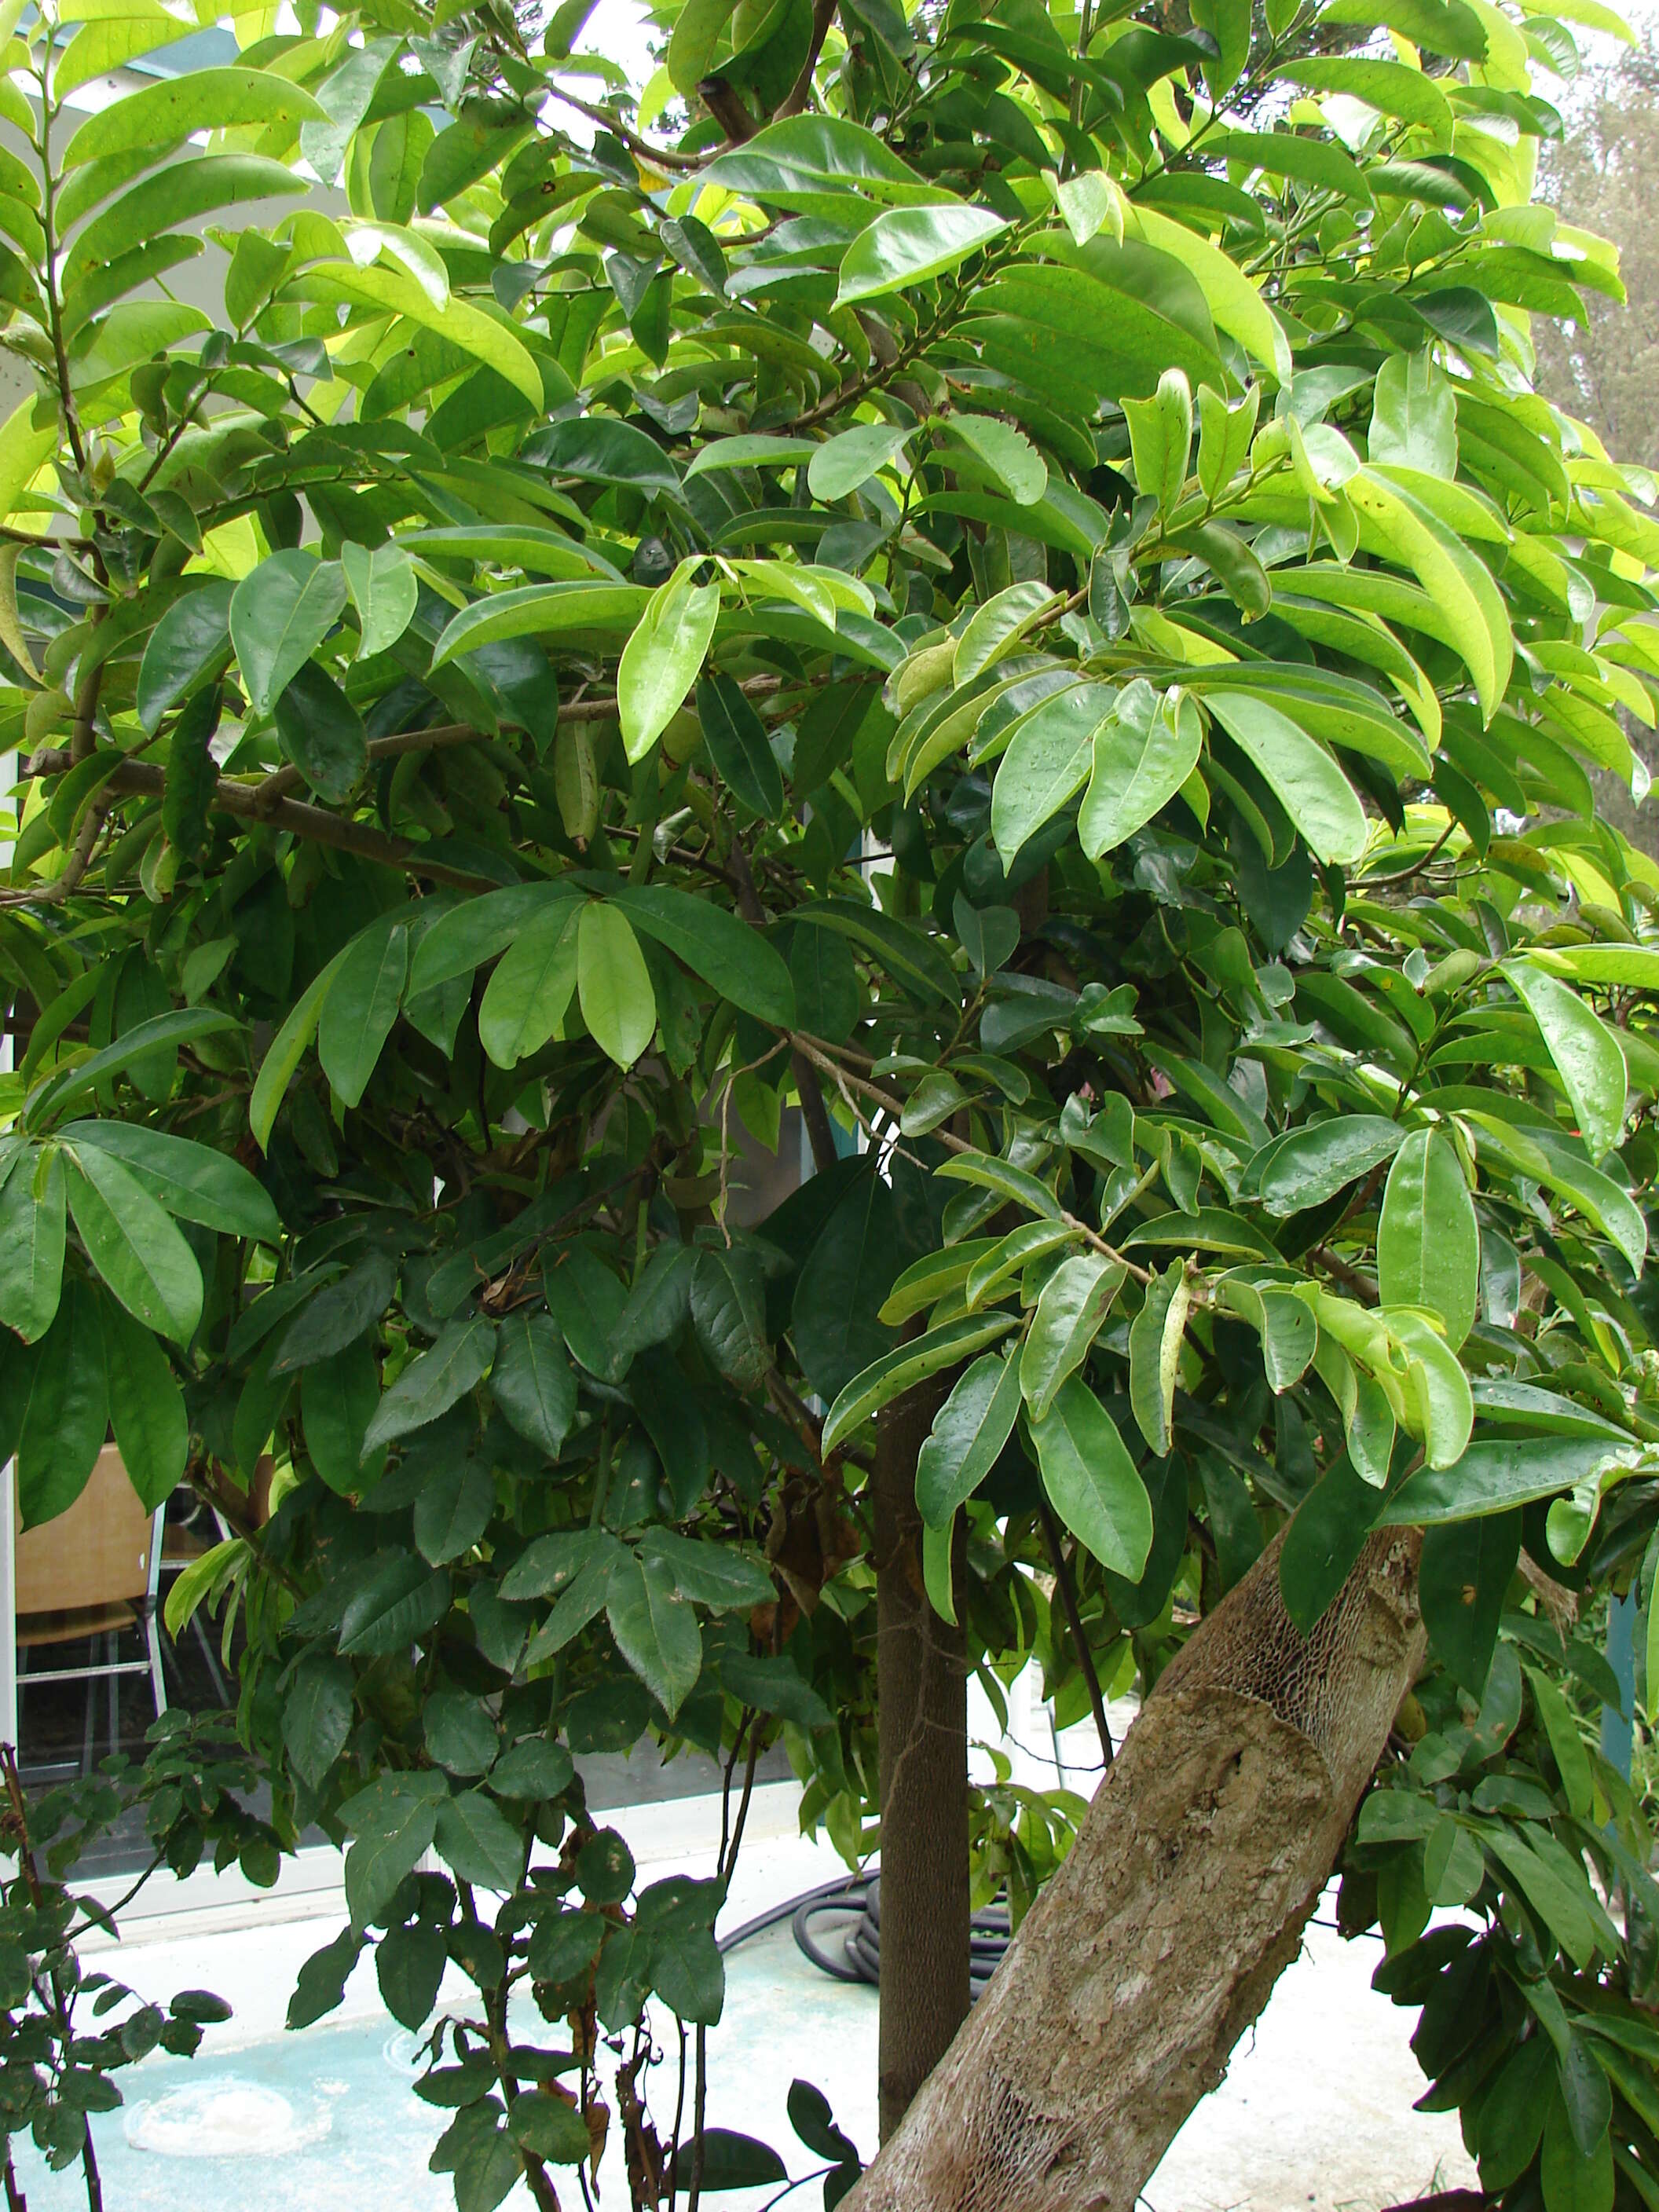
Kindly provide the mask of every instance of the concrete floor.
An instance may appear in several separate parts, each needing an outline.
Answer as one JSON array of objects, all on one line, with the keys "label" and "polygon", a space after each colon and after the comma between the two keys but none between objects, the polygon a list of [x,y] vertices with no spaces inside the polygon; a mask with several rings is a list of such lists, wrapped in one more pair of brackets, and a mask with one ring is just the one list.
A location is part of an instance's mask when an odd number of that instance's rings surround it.
[{"label": "concrete floor", "polygon": [[[453,2203],[447,2179],[427,2173],[426,2157],[446,2118],[412,2096],[411,2039],[381,2010],[371,1967],[358,1970],[341,2012],[300,2035],[281,2026],[298,1965],[342,1924],[342,1904],[320,1857],[273,1899],[222,1899],[217,1925],[158,1914],[132,1921],[118,1954],[96,1960],[147,1996],[167,1997],[183,1986],[213,1988],[236,2008],[193,2063],[153,2058],[124,2075],[127,2107],[94,2123],[110,2212],[343,2212],[396,2204],[401,2212],[436,2212]],[[1195,2112],[1145,2192],[1149,2212],[1361,2212],[1474,2179],[1453,2119],[1412,2112],[1425,2086],[1407,2045],[1415,2021],[1369,1990],[1378,1949],[1316,1925],[1222,2087]],[[772,2142],[797,2177],[816,2164],[792,2138],[784,2108],[791,2079],[800,2074],[825,2092],[839,2123],[866,2154],[874,2147],[877,2000],[872,1990],[830,1982],[797,1952],[786,1923],[730,1956],[726,2014],[711,2038],[709,2119]],[[758,1790],[725,1926],[732,1927],[842,1870],[829,1849],[796,1836],[792,1785]],[[696,1799],[613,1814],[649,1881],[678,1869],[703,1873],[718,1828],[716,1801]],[[33,2212],[64,2212],[85,2202],[77,2174],[51,2176],[22,2145],[19,2172]],[[653,2104],[672,2114],[674,2088],[666,2068],[653,2079]],[[764,2192],[712,2199],[732,2212],[759,2212]],[[605,2203],[624,2201],[620,2167],[607,2166]]]}]

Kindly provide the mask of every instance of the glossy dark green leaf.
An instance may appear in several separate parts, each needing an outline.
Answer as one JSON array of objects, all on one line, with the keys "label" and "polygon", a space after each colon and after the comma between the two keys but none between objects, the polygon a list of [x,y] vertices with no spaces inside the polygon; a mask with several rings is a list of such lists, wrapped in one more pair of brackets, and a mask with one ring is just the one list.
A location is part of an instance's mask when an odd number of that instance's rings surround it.
[{"label": "glossy dark green leaf", "polygon": [[784,809],[783,780],[759,717],[735,681],[716,673],[704,678],[696,689],[696,711],[710,759],[725,784],[750,811],[765,820],[776,820]]}]

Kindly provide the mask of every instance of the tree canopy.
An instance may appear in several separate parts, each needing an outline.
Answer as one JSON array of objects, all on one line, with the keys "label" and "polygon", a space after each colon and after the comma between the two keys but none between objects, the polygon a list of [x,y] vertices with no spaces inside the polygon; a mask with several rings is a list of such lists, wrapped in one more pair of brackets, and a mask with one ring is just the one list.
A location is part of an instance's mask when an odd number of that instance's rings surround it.
[{"label": "tree canopy", "polygon": [[[1534,386],[1531,322],[1622,296],[1614,254],[1533,196],[1583,0],[1524,14],[1484,0],[1194,0],[1189,17],[1087,4],[684,0],[642,96],[579,41],[586,0],[530,36],[499,6],[238,15],[236,64],[153,80],[83,115],[76,88],[196,27],[162,0],[11,5],[0,169],[0,337],[34,385],[0,430],[0,743],[19,749],[16,833],[0,916],[17,1072],[0,1080],[0,1435],[31,1524],[72,1503],[110,1429],[147,1503],[190,1480],[235,1532],[176,1584],[170,1622],[210,1601],[246,1629],[238,1723],[275,1789],[251,1867],[315,1822],[343,1843],[350,1924],[301,1977],[295,2022],[325,2012],[368,1944],[392,2014],[424,2032],[461,2212],[611,2149],[638,2206],[777,2166],[649,2090],[652,1996],[704,2042],[723,1990],[712,1927],[748,1797],[709,1879],[635,1888],[626,1848],[588,1815],[572,1755],[651,1741],[715,1752],[737,1779],[781,1735],[817,1821],[851,1859],[874,1841],[873,1617],[865,1477],[878,1409],[930,1377],[949,1386],[916,1471],[928,1592],[994,1689],[1035,1652],[1066,1718],[1161,1664],[1289,1516],[1279,1572],[1292,1618],[1316,1620],[1376,1525],[1420,1526],[1431,1673],[1360,1820],[1344,1916],[1383,1926],[1390,1992],[1427,2008],[1419,2049],[1497,2189],[1540,2189],[1550,2212],[1659,2197],[1658,2043],[1639,2009],[1659,1916],[1639,1808],[1574,1717],[1613,1688],[1567,1595],[1632,1584],[1655,1529],[1656,1316],[1643,1274],[1659,1077],[1659,868],[1595,814],[1592,770],[1646,784],[1623,727],[1659,702],[1653,484]],[[1024,1901],[1063,1847],[1073,1807],[1000,1786],[976,1801],[977,1878]],[[759,1221],[730,1202],[739,1134],[769,1150],[797,1107],[817,1172]],[[802,2106],[833,2203],[857,2160]],[[432,2014],[447,1960],[476,1984],[476,2018]],[[1434,1905],[1480,1923],[1424,1936]]]}]

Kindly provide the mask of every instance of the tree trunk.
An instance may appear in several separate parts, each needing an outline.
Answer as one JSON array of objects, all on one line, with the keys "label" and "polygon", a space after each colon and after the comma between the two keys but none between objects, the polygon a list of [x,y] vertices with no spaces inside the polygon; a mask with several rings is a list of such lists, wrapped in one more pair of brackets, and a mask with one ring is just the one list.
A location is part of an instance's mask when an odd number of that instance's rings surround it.
[{"label": "tree trunk", "polygon": [[1337,1601],[1304,1641],[1279,1601],[1276,1543],[1208,1619],[1163,1679],[1100,1788],[1069,1856],[1030,1913],[970,2021],[846,2203],[846,2212],[1127,2212],[1184,2119],[1224,2075],[1228,2057],[1291,1960],[1421,1656],[1415,1532],[1390,1530],[1371,1537]]},{"label": "tree trunk", "polygon": [[915,1497],[916,1461],[943,1393],[925,1385],[891,1404],[880,1417],[873,1481],[878,1602],[878,1687],[882,1838],[880,1875],[879,2127],[884,2142],[895,2129],[969,2014],[970,1930],[966,1672],[963,1635],[933,1613],[922,1577],[921,1522]]}]

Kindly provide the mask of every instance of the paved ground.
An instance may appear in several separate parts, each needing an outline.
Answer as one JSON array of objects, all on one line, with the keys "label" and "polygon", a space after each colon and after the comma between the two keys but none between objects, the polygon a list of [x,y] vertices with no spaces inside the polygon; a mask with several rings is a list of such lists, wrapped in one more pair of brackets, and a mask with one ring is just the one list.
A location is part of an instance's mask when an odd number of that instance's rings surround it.
[{"label": "paved ground", "polygon": [[[447,2179],[426,2172],[426,2158],[443,2118],[412,2097],[410,2039],[381,2011],[371,1970],[355,1976],[342,2013],[298,2036],[285,2034],[281,2021],[299,1963],[335,1933],[344,1916],[336,1891],[295,1887],[240,1929],[157,1918],[133,1923],[118,1958],[97,1960],[149,1996],[206,1985],[236,2007],[194,2063],[152,2059],[126,2075],[128,2106],[95,2124],[111,2212],[354,2212],[388,2204],[403,2212],[436,2212],[453,2203]],[[1453,2120],[1412,2112],[1424,2085],[1407,2044],[1414,2022],[1369,1990],[1376,1950],[1316,1925],[1222,2087],[1197,2111],[1146,2191],[1150,2212],[1361,2212],[1473,2178]],[[827,1980],[795,1950],[787,1923],[731,1956],[726,2014],[711,2039],[711,2120],[772,2141],[798,2177],[812,2163],[793,2141],[783,2109],[791,2079],[799,2073],[824,2091],[840,2123],[866,2153],[874,2146],[875,1993]],[[726,1925],[733,1926],[840,1871],[830,1853],[793,1835],[793,1790],[782,1785],[760,1792]],[[652,1879],[680,1866],[702,1872],[717,1815],[712,1800],[614,1814]],[[33,2212],[64,2212],[85,2202],[77,2176],[51,2177],[25,2152],[21,2176]],[[737,2212],[756,2212],[764,2197],[726,2195],[712,2201]],[[663,2080],[653,2100],[672,2108],[672,2085]],[[242,1917],[233,1895],[218,1917]],[[619,2175],[603,2201],[622,2203]]]}]

